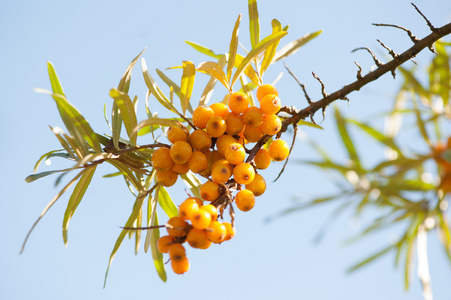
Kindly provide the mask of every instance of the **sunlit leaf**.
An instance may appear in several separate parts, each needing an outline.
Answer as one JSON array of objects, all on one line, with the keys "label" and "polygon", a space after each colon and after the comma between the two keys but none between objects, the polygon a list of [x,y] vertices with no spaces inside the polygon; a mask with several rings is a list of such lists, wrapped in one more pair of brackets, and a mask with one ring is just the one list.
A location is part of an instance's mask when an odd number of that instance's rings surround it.
[{"label": "sunlit leaf", "polygon": [[157,126],[171,127],[175,126],[176,127],[180,127],[180,123],[178,120],[161,118],[155,118],[152,118],[141,121],[133,130],[132,132],[132,136],[135,136],[140,129],[148,126],[159,125]]},{"label": "sunlit leaf", "polygon": [[348,132],[345,119],[343,117],[337,108],[335,108],[335,117],[337,125],[338,130],[340,134],[341,140],[345,147],[348,153],[350,160],[355,164],[357,172],[361,169],[359,157],[356,150],[354,146],[354,144]]},{"label": "sunlit leaf", "polygon": [[196,71],[195,67],[193,63],[189,61],[184,61],[183,64],[183,72],[181,81],[180,92],[180,93],[182,112],[184,116],[189,105],[191,96],[194,86],[195,75]]},{"label": "sunlit leaf", "polygon": [[251,42],[251,47],[254,48],[259,42],[260,27],[259,22],[259,18],[257,4],[257,0],[248,0],[249,23],[250,38]]},{"label": "sunlit leaf", "polygon": [[219,55],[214,53],[214,51],[196,43],[189,41],[185,41],[186,43],[201,53],[214,58],[216,59],[220,59],[223,55],[219,54]]},{"label": "sunlit leaf", "polygon": [[[163,282],[167,282],[167,277],[164,265],[162,253],[158,250],[157,245],[158,240],[160,236],[160,233],[158,229],[153,229],[155,230],[151,230],[151,247],[152,255],[157,272],[160,278]],[[154,223],[151,224],[153,225],[157,225],[158,223],[158,217],[155,213]]]},{"label": "sunlit leaf", "polygon": [[174,217],[179,215],[177,206],[174,203],[172,199],[167,191],[163,186],[159,190],[158,202],[160,206],[163,210],[168,216],[169,218]]},{"label": "sunlit leaf", "polygon": [[190,171],[188,173],[181,175],[181,177],[185,183],[187,187],[188,187],[195,197],[201,198],[200,194],[200,190],[199,190],[202,183],[197,177],[197,176]]},{"label": "sunlit leaf", "polygon": [[[437,41],[434,46],[438,54],[434,58],[431,64],[429,72],[429,83],[431,91],[436,94],[440,95],[441,98],[445,107],[449,106],[449,100],[451,92],[451,80],[450,61],[450,57],[446,51],[445,46],[441,41]],[[450,112],[448,107],[448,113]]]},{"label": "sunlit leaf", "polygon": [[231,88],[238,79],[241,75],[245,69],[251,62],[254,59],[269,46],[275,43],[287,34],[287,32],[282,31],[270,35],[258,43],[246,56],[238,67],[234,74],[234,75],[230,84]]},{"label": "sunlit leaf", "polygon": [[314,128],[323,130],[323,127],[319,125],[315,124],[314,123],[303,120],[300,120],[298,123],[298,125],[305,126],[313,127]]},{"label": "sunlit leaf", "polygon": [[96,165],[86,168],[83,172],[83,174],[79,180],[72,193],[67,206],[66,210],[64,214],[63,223],[62,230],[63,228],[63,238],[65,246],[67,246],[67,234],[69,223],[75,211],[82,199],[91,181],[93,176],[96,169]]},{"label": "sunlit leaf", "polygon": [[[267,69],[272,62],[274,57],[276,53],[277,47],[280,41],[281,40],[279,40],[274,43],[268,47],[266,48],[260,68],[260,74],[263,75],[263,74]],[[278,32],[282,32],[282,26],[280,22],[276,19],[273,19],[271,23],[273,32],[273,34]]]},{"label": "sunlit leaf", "polygon": [[238,37],[239,27],[242,15],[240,14],[238,17],[234,27],[230,43],[228,55],[227,74],[227,79],[230,80],[233,68],[235,64],[235,59],[237,51],[238,43]]},{"label": "sunlit leaf", "polygon": [[[251,63],[244,69],[243,73],[257,86],[261,84],[261,78],[254,69]],[[238,68],[244,59],[244,58],[242,55],[238,54],[236,56],[235,63],[235,67]]]},{"label": "sunlit leaf", "polygon": [[220,82],[229,90],[231,90],[228,82],[227,77],[222,68],[218,63],[208,61],[200,64],[197,69],[198,71],[203,72],[215,78]]},{"label": "sunlit leaf", "polygon": [[[218,80],[214,77],[212,75],[206,86],[200,98],[198,106],[202,106],[206,105],[209,101],[213,93],[215,85]],[[227,61],[227,59],[225,55],[224,55],[218,60],[218,64],[222,71]]]},{"label": "sunlit leaf", "polygon": [[[276,53],[272,61],[275,62],[295,53],[299,50],[299,48],[314,38],[321,34],[322,30],[316,32],[308,34],[298,39],[291,42],[278,51]],[[286,28],[282,30],[286,31]]]},{"label": "sunlit leaf", "polygon": [[133,129],[137,124],[137,119],[135,111],[134,106],[128,94],[123,93],[116,89],[110,89],[110,95],[114,100],[120,112],[123,122],[132,145],[136,145],[136,135],[132,135]]},{"label": "sunlit leaf", "polygon": [[416,118],[417,124],[417,126],[423,138],[428,145],[431,146],[431,144],[426,128],[424,121],[422,119],[421,114],[415,104],[414,110]]}]

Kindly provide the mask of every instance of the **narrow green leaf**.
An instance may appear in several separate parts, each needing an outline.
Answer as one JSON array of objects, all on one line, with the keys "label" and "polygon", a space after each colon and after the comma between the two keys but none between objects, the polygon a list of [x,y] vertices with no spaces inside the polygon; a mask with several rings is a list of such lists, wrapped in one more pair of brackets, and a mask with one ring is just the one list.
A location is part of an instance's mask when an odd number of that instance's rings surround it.
[{"label": "narrow green leaf", "polygon": [[135,177],[133,173],[126,165],[121,162],[117,160],[108,160],[108,163],[112,164],[115,167],[120,171],[122,172],[122,174],[126,180],[127,180],[134,186],[136,190],[140,191],[142,187],[140,181]]},{"label": "narrow green leaf", "polygon": [[201,198],[200,193],[200,187],[202,184],[202,183],[197,177],[197,176],[190,171],[188,173],[181,175],[182,180],[183,180],[187,187],[188,187],[195,197]]},{"label": "narrow green leaf", "polygon": [[254,59],[269,46],[275,43],[287,34],[287,32],[282,31],[270,35],[258,43],[246,56],[236,70],[231,82],[230,84],[231,88],[241,75],[245,69],[251,62]]},{"label": "narrow green leaf", "polygon": [[46,160],[52,157],[58,156],[68,158],[72,157],[68,154],[62,153],[63,149],[58,149],[60,150],[56,150],[50,151],[44,154],[39,158],[34,167],[33,172],[36,172],[41,163]]},{"label": "narrow green leaf", "polygon": [[248,0],[249,23],[250,39],[251,43],[251,47],[254,48],[259,42],[260,27],[259,20],[258,9],[257,4],[257,0]]},{"label": "narrow green leaf", "polygon": [[[274,57],[276,53],[277,47],[280,41],[281,40],[279,40],[274,43],[268,47],[266,49],[264,53],[263,60],[261,64],[260,71],[260,73],[262,76],[272,62]],[[282,32],[282,26],[280,22],[276,19],[273,19],[271,23],[273,32],[273,34],[278,32]]]},{"label": "narrow green leaf", "polygon": [[183,61],[183,72],[182,76],[180,89],[180,93],[182,112],[184,116],[189,105],[192,92],[194,87],[195,75],[196,71],[195,67],[193,63],[189,61]]},{"label": "narrow green leaf", "polygon": [[141,121],[133,130],[132,132],[132,136],[136,136],[136,135],[140,129],[149,126],[157,125],[160,126],[175,126],[180,127],[180,123],[178,120],[170,119],[158,118],[154,117],[156,118],[152,118]]},{"label": "narrow green leaf", "polygon": [[177,216],[179,216],[178,209],[176,205],[174,203],[172,199],[167,191],[163,186],[159,190],[158,202],[160,206],[163,210],[168,216],[170,218]]},{"label": "narrow green leaf", "polygon": [[126,94],[129,92],[129,88],[130,84],[132,71],[135,65],[139,58],[146,49],[145,47],[131,62],[127,67],[125,72],[122,77],[120,81],[117,89],[122,92]]},{"label": "narrow green leaf", "polygon": [[356,264],[348,269],[347,272],[350,273],[364,266],[378,258],[387,253],[391,250],[397,246],[397,244],[393,244],[385,248],[371,256]]},{"label": "narrow green leaf", "polygon": [[185,42],[199,52],[208,56],[212,57],[216,59],[220,59],[223,55],[219,54],[219,55],[214,53],[212,50],[205,47],[196,43],[189,41],[185,41]]},{"label": "narrow green leaf", "polygon": [[348,153],[350,159],[354,164],[355,162],[356,170],[361,170],[360,161],[352,140],[348,132],[346,125],[346,121],[341,114],[337,108],[335,108],[335,115],[337,127],[341,137],[343,143]]},{"label": "narrow green leaf", "polygon": [[298,125],[305,126],[313,127],[314,128],[323,130],[323,127],[319,125],[315,124],[314,123],[303,120],[300,120],[298,123]]},{"label": "narrow green leaf", "polygon": [[[275,62],[291,55],[298,51],[301,46],[302,46],[317,36],[322,33],[322,30],[312,33],[310,33],[298,39],[291,42],[278,51],[276,53],[272,61]],[[285,28],[284,31],[286,31]]]},{"label": "narrow green leaf", "polygon": [[58,170],[41,172],[36,174],[32,174],[26,177],[25,181],[28,183],[30,183],[41,178],[57,173],[63,172],[67,172],[73,169],[71,168],[68,169]]},{"label": "narrow green leaf", "polygon": [[[212,75],[206,86],[200,98],[198,106],[202,106],[207,104],[212,96],[217,79],[214,77]],[[218,64],[222,71],[227,61],[227,60],[225,55],[224,55],[218,60]]]},{"label": "narrow green leaf", "polygon": [[62,230],[63,228],[63,238],[65,246],[67,247],[67,234],[69,223],[75,211],[82,199],[91,181],[96,169],[96,164],[92,167],[88,167],[82,171],[83,174],[74,189],[68,202],[66,210],[64,214],[63,223]]},{"label": "narrow green leaf", "polygon": [[63,96],[65,96],[64,92],[57,74],[55,69],[52,63],[51,62],[47,62],[47,65],[49,77],[53,93],[56,94]]},{"label": "narrow green leaf", "polygon": [[110,95],[114,100],[120,112],[123,122],[132,145],[136,145],[136,135],[132,135],[133,130],[137,124],[137,119],[133,103],[128,94],[126,94],[116,89],[110,89]]},{"label": "narrow green leaf", "polygon": [[[147,220],[147,224],[148,226],[152,226],[157,225],[157,221],[155,221],[155,219],[157,215],[156,206],[158,201],[157,200],[159,192],[159,186],[158,186],[155,191],[155,199],[150,193],[148,199]],[[145,253],[147,253],[152,241],[152,234],[153,230],[147,230],[144,248]]]},{"label": "narrow green leaf", "polygon": [[234,27],[230,43],[228,56],[227,73],[227,77],[228,81],[230,80],[233,68],[235,64],[235,59],[237,51],[238,43],[238,39],[239,27],[242,15],[240,14],[238,17]]},{"label": "narrow green leaf", "polygon": [[203,72],[213,77],[223,84],[229,91],[231,90],[230,86],[228,82],[227,77],[222,68],[218,63],[208,61],[202,63],[198,65],[197,71]]},{"label": "narrow green leaf", "polygon": [[[65,139],[62,135],[62,130],[58,127],[52,128],[54,127],[49,126],[49,127],[52,131],[52,132],[56,137],[62,146],[66,151],[69,156],[76,161],[78,161],[81,156],[81,153],[78,157],[68,140]],[[34,172],[36,171],[35,169]]]},{"label": "narrow green leaf", "polygon": [[[151,247],[152,255],[157,272],[160,278],[163,282],[167,282],[167,276],[164,265],[162,253],[158,251],[157,244],[158,240],[160,236],[160,232],[159,229],[153,229],[155,230],[151,230]],[[156,214],[154,220],[154,225],[158,225],[158,217]]]},{"label": "narrow green leaf", "polygon": [[[262,80],[261,79],[261,78],[257,73],[253,67],[252,64],[250,64],[244,69],[243,73],[256,85],[261,85]],[[236,56],[235,63],[235,67],[238,68],[244,59],[244,58],[242,55],[238,54]]]},{"label": "narrow green leaf", "polygon": [[415,102],[415,105],[414,110],[417,123],[417,126],[421,134],[421,135],[427,144],[431,147],[432,147],[432,145],[428,135],[424,121],[422,119],[421,114]]},{"label": "narrow green leaf", "polygon": [[180,87],[167,76],[160,70],[158,69],[156,69],[156,71],[158,75],[163,81],[164,82],[170,87],[172,87],[176,95],[181,99],[180,88]]}]

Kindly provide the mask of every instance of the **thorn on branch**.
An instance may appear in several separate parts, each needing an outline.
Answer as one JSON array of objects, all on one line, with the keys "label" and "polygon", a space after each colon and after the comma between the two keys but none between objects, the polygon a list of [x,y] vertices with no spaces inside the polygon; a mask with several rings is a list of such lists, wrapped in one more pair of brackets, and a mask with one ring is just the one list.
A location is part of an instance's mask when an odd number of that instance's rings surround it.
[{"label": "thorn on branch", "polygon": [[356,76],[358,80],[362,80],[363,76],[362,75],[362,69],[360,65],[356,62],[354,62],[359,69]]},{"label": "thorn on branch", "polygon": [[365,47],[359,47],[361,48],[357,48],[351,51],[354,52],[355,52],[359,50],[367,50],[371,55],[377,67],[379,67],[383,65],[376,57],[374,53],[369,48]]},{"label": "thorn on branch", "polygon": [[438,31],[437,30],[432,24],[418,8],[414,3],[411,3],[419,14],[423,17],[431,31],[434,32]]},{"label": "thorn on branch", "polygon": [[396,53],[391,49],[387,46],[381,41],[378,38],[377,40],[381,45],[381,46],[385,48],[388,52],[394,59],[398,57],[399,55]]},{"label": "thorn on branch", "polygon": [[419,41],[420,41],[417,37],[413,35],[411,31],[403,27],[397,25],[389,24],[382,24],[374,23],[371,25],[378,26],[384,26],[397,28],[402,30],[406,32],[409,36],[413,43],[415,44]]},{"label": "thorn on branch", "polygon": [[326,92],[325,91],[325,86],[324,84],[318,76],[313,72],[312,73],[313,77],[320,82],[321,86],[321,91],[324,98],[327,98],[328,96]]},{"label": "thorn on branch", "polygon": [[306,91],[305,86],[305,85],[301,83],[295,75],[291,71],[284,62],[284,65],[287,70],[291,76],[295,79],[302,89],[304,93],[306,99],[308,103],[308,104],[312,104],[312,102]]},{"label": "thorn on branch", "polygon": [[293,148],[295,143],[298,127],[296,123],[294,123],[293,126],[294,131],[293,136],[292,143],[290,147],[288,156],[285,161],[283,167],[276,178],[273,182],[277,181],[284,171],[287,164]]}]

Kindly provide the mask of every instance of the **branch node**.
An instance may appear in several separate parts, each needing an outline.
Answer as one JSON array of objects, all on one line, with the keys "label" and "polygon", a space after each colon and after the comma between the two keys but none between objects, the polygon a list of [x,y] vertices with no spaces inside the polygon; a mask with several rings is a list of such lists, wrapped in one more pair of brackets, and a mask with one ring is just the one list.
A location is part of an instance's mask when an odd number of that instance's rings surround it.
[{"label": "branch node", "polygon": [[321,91],[324,98],[327,98],[328,96],[328,95],[325,91],[325,86],[324,84],[318,76],[313,72],[312,73],[313,77],[320,82],[321,86]]},{"label": "branch node", "polygon": [[362,69],[360,65],[356,62],[354,62],[355,64],[359,69],[357,72],[357,75],[356,76],[358,80],[362,80],[363,76],[362,75]]},{"label": "branch node", "polygon": [[359,47],[361,48],[357,48],[351,51],[354,52],[355,52],[359,50],[367,50],[370,54],[372,56],[373,60],[375,63],[377,67],[379,67],[383,65],[384,64],[380,62],[376,57],[373,51],[366,47]]},{"label": "branch node", "polygon": [[417,37],[413,35],[411,31],[403,27],[396,25],[391,24],[387,24],[373,23],[372,25],[376,26],[380,26],[393,27],[399,29],[400,29],[406,32],[414,44],[415,44],[421,40],[417,38]]},{"label": "branch node", "polygon": [[378,39],[377,40],[381,45],[384,49],[385,48],[392,57],[394,59],[396,59],[399,55],[396,53],[391,49],[383,43],[383,42]]}]

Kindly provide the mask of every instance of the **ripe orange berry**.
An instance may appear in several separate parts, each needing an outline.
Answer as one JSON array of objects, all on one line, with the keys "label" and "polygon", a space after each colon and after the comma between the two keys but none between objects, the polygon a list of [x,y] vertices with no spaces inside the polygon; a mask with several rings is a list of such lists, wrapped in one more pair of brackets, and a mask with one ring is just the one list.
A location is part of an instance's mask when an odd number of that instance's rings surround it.
[{"label": "ripe orange berry", "polygon": [[240,164],[238,163],[244,162],[246,154],[244,147],[240,144],[235,142],[228,145],[228,146],[225,150],[225,157],[228,162],[233,165]]},{"label": "ripe orange berry", "polygon": [[199,173],[207,169],[208,165],[208,161],[206,156],[203,152],[199,151],[194,151],[188,161],[188,165],[190,170],[194,173]]},{"label": "ripe orange berry", "polygon": [[202,206],[202,209],[210,213],[211,217],[212,217],[212,221],[216,221],[218,217],[218,210],[215,206],[211,204],[207,204],[207,205]]},{"label": "ripe orange berry", "polygon": [[198,198],[194,197],[190,197],[185,200],[179,207],[179,213],[180,217],[186,220],[190,220],[191,219],[193,214],[202,206],[202,201]]},{"label": "ripe orange berry", "polygon": [[219,196],[219,185],[212,181],[207,181],[207,182],[203,184],[200,188],[200,194],[203,200],[210,201],[210,202],[216,200]]},{"label": "ripe orange berry", "polygon": [[276,88],[273,85],[269,84],[266,84],[259,86],[257,90],[257,98],[259,101],[265,96],[268,94],[273,94],[277,96],[278,96],[278,92]]},{"label": "ripe orange berry", "polygon": [[282,128],[282,124],[281,119],[276,115],[270,114],[268,115],[264,115],[263,118],[263,122],[260,127],[263,133],[267,134],[268,135],[274,135],[278,133],[281,129]]},{"label": "ripe orange berry", "polygon": [[264,177],[259,174],[255,174],[254,180],[250,183],[245,185],[245,188],[251,191],[255,196],[259,196],[263,194],[265,192],[266,188],[266,183]]},{"label": "ripe orange berry", "polygon": [[228,162],[227,160],[223,159],[216,161],[212,166],[211,173],[212,180],[216,183],[223,183],[227,182],[232,174],[232,168]]},{"label": "ripe orange berry", "polygon": [[178,174],[181,175],[185,174],[189,171],[189,167],[188,163],[184,163],[186,164],[173,164],[172,168],[172,172],[173,171]]},{"label": "ripe orange berry", "polygon": [[178,174],[171,170],[165,171],[158,171],[157,169],[156,174],[156,179],[158,183],[165,187],[169,187],[175,184],[178,178]]},{"label": "ripe orange berry", "polygon": [[194,228],[192,229],[191,229],[187,236],[187,241],[191,247],[196,248],[200,248],[211,245],[211,242],[208,240],[206,231],[204,230],[199,230]]},{"label": "ripe orange berry", "polygon": [[211,138],[209,134],[205,131],[201,129],[196,129],[198,130],[193,131],[190,136],[190,140],[191,146],[195,149],[193,150],[203,151],[211,147]]},{"label": "ripe orange berry", "polygon": [[235,202],[237,206],[240,210],[245,212],[250,210],[254,207],[255,203],[255,195],[249,190],[245,189],[238,192],[235,198]]},{"label": "ripe orange berry", "polygon": [[169,248],[174,242],[175,238],[169,235],[167,235],[159,238],[157,242],[157,246],[158,250],[162,253],[168,253]]},{"label": "ripe orange berry", "polygon": [[228,114],[227,114],[224,119],[226,120],[227,127],[226,132],[230,135],[236,135],[240,133],[244,128],[244,123],[240,115],[232,112]]},{"label": "ripe orange berry", "polygon": [[214,116],[219,116],[224,118],[229,112],[227,105],[223,104],[225,103],[218,102],[220,103],[214,103],[210,105],[210,107],[213,111],[214,112]]},{"label": "ripe orange berry", "polygon": [[206,154],[208,162],[208,166],[207,169],[199,173],[201,175],[205,177],[209,177],[211,174],[212,165],[218,160],[220,159],[224,159],[225,157],[221,154],[220,154],[218,150],[210,151],[209,149],[208,151],[204,151],[204,154]]},{"label": "ripe orange berry", "polygon": [[168,139],[171,143],[175,143],[177,141],[187,141],[188,134],[182,128],[178,127],[169,127],[168,131],[167,132]]},{"label": "ripe orange berry", "polygon": [[227,128],[227,126],[226,122],[222,117],[218,116],[214,116],[207,122],[206,129],[207,133],[212,137],[217,137],[215,138],[222,136],[225,132]]},{"label": "ripe orange berry", "polygon": [[172,261],[173,260],[182,260],[185,256],[186,258],[186,251],[184,247],[184,246],[179,243],[174,243],[169,246],[168,253]]},{"label": "ripe orange berry", "polygon": [[207,123],[210,118],[214,116],[214,112],[211,108],[204,106],[199,106],[194,110],[192,120],[193,123],[197,128],[202,129],[206,128]]},{"label": "ripe orange berry", "polygon": [[226,222],[223,223],[223,224],[226,228],[227,231],[226,236],[224,240],[227,241],[233,238],[236,232],[236,230],[230,223]]},{"label": "ripe orange berry", "polygon": [[288,144],[284,141],[280,139],[277,139],[272,142],[269,147],[269,153],[272,159],[276,161],[282,161],[286,159],[288,157],[289,153],[289,148]]},{"label": "ripe orange berry", "polygon": [[260,108],[253,106],[254,107],[249,107],[243,112],[242,117],[243,122],[246,127],[250,127],[252,128],[260,126],[261,123],[262,125],[263,119],[263,112]]},{"label": "ripe orange berry", "polygon": [[238,114],[244,112],[244,111],[249,105],[249,100],[246,94],[241,92],[235,92],[231,94],[229,99],[228,100],[228,106],[231,111]]},{"label": "ripe orange berry", "polygon": [[224,134],[218,138],[216,142],[216,146],[219,152],[223,155],[225,154],[225,151],[228,146],[233,143],[234,143],[238,142],[231,136],[227,134]]},{"label": "ripe orange berry", "polygon": [[255,176],[255,172],[254,168],[251,164],[242,162],[244,163],[240,163],[233,168],[233,176],[235,181],[240,184],[248,184],[252,182],[254,180]]},{"label": "ripe orange berry", "polygon": [[172,168],[173,162],[170,156],[170,153],[169,148],[164,147],[160,147],[153,152],[151,159],[152,165],[155,170],[160,171],[167,171],[171,169]]},{"label": "ripe orange berry", "polygon": [[186,236],[187,232],[188,232],[189,224],[181,217],[173,217],[168,220],[168,221],[166,225],[167,231],[170,236],[175,237],[181,237]]},{"label": "ripe orange berry", "polygon": [[217,221],[213,221],[207,229],[207,238],[214,243],[221,243],[225,240],[227,232],[227,228],[221,223]]},{"label": "ripe orange berry", "polygon": [[260,107],[261,111],[265,114],[275,114],[280,110],[281,106],[281,101],[277,95],[271,94],[267,94],[261,99],[260,100]]},{"label": "ripe orange berry", "polygon": [[208,212],[201,207],[198,211],[194,213],[191,219],[192,226],[196,229],[201,230],[208,228],[212,221],[212,218],[209,212]]},{"label": "ripe orange berry", "polygon": [[175,274],[182,274],[188,271],[190,267],[190,264],[188,259],[185,255],[185,257],[179,260],[171,260],[171,266]]},{"label": "ripe orange berry", "polygon": [[262,148],[260,149],[259,149],[254,158],[254,160],[257,169],[264,169],[268,168],[271,162],[271,157],[268,150],[263,148]]},{"label": "ripe orange berry", "polygon": [[264,135],[263,131],[261,130],[261,126],[253,128],[249,127],[246,126],[244,129],[244,135],[247,140],[252,143],[258,142]]},{"label": "ripe orange berry", "polygon": [[170,150],[170,154],[173,162],[177,164],[182,164],[187,163],[192,153],[192,149],[191,145],[187,142],[183,141],[177,141],[171,146]]}]

